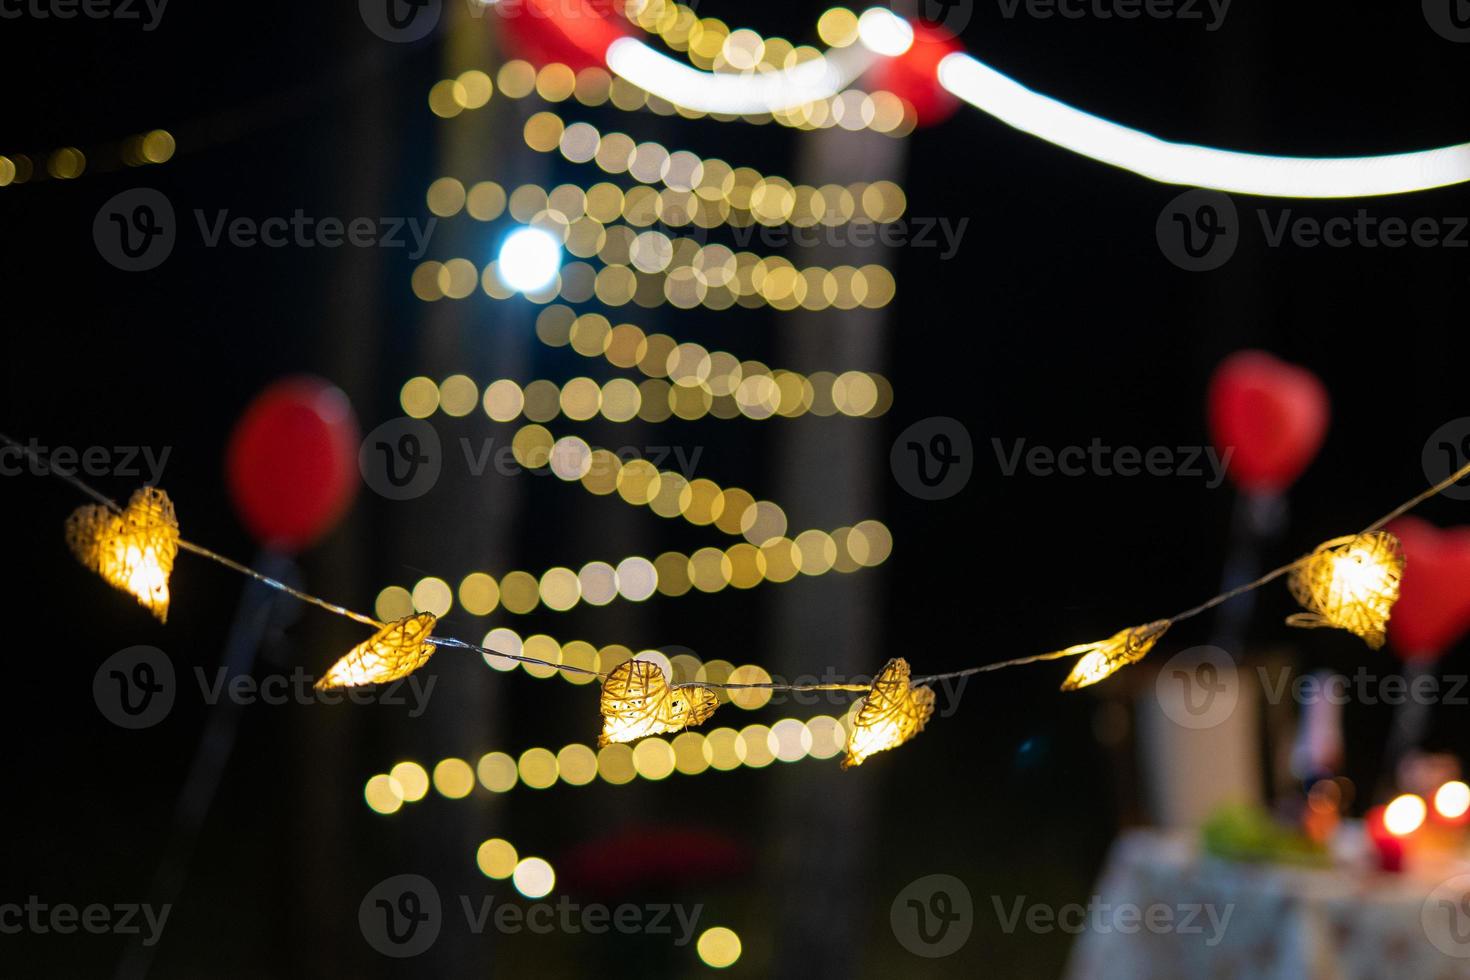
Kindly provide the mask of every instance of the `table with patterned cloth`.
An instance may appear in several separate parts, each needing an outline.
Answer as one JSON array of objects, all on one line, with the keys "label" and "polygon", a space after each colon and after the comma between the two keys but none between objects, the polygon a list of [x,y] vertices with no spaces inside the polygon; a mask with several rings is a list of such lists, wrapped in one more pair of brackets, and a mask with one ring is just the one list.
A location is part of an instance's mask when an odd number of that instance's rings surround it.
[{"label": "table with patterned cloth", "polygon": [[1470,863],[1459,857],[1415,855],[1405,873],[1391,874],[1356,866],[1321,868],[1234,862],[1200,853],[1197,834],[1137,830],[1123,834],[1113,847],[1071,954],[1068,975],[1073,980],[1204,980],[1208,978],[1250,978],[1256,980],[1432,980],[1470,977]]}]

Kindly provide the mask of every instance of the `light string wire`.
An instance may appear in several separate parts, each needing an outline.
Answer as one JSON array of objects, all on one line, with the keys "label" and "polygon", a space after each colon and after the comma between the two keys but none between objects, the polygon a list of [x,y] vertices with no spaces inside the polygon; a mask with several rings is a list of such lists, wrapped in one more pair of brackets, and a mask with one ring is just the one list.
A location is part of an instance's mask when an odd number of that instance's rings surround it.
[{"label": "light string wire", "polygon": [[[300,600],[374,628],[383,628],[386,624],[375,619],[301,591],[205,547],[181,538],[178,542],[179,548],[213,561],[223,566]],[[46,473],[58,477],[115,514],[121,514],[124,510],[116,501],[92,487],[75,474],[62,471],[47,465],[37,452],[29,446],[21,443],[4,433],[0,433],[0,442],[16,449],[33,461],[45,467]]]},{"label": "light string wire", "polygon": [[[307,603],[377,629],[388,624],[297,589],[202,546],[180,538],[179,547]],[[1168,627],[1199,615],[1238,596],[1259,589],[1312,559],[1315,551],[1272,570],[1247,583],[1218,594],[1208,600],[1165,619],[1146,624],[1151,628]],[[987,673],[1003,669],[1078,656],[1096,649],[1094,644],[1081,644],[1061,650],[1002,661],[949,672],[911,678],[910,687]],[[872,691],[872,684],[846,683],[792,684],[777,682],[753,683],[727,683],[700,681],[670,685],[674,688],[757,689],[785,692],[839,691],[865,693]],[[610,673],[568,664],[561,664],[531,656],[497,651],[453,637],[430,637],[425,641],[432,646],[472,651],[481,654],[606,679]],[[121,506],[74,474],[50,468],[35,450],[0,432],[0,441],[42,465],[46,474],[56,476],[116,514],[123,512]],[[1362,530],[1359,535],[1372,533],[1470,475],[1470,462],[1444,479],[1396,507]]]},{"label": "light string wire", "polygon": [[[1258,589],[1287,574],[1312,559],[1314,553],[1308,553],[1291,562],[1266,572],[1254,580],[1221,593],[1197,605],[1155,623],[1168,627],[1201,614],[1239,596]],[[914,685],[964,677],[1014,666],[1081,655],[1094,648],[1090,643],[1050,653],[1005,661],[959,671],[916,678],[910,682]],[[1470,462],[1448,477],[1395,508],[1359,532],[1359,536],[1374,532],[1470,475]]]}]

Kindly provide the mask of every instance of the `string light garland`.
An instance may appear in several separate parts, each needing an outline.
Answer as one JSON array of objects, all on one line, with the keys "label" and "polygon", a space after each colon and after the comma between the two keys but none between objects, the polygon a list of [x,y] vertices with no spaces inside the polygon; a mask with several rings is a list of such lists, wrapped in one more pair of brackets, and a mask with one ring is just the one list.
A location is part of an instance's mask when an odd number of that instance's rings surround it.
[{"label": "string light garland", "polygon": [[662,116],[677,115],[689,119],[739,120],[753,124],[775,122],[790,129],[812,130],[839,127],[851,130],[865,129],[898,138],[911,134],[917,122],[913,109],[901,97],[885,91],[862,92],[851,89],[785,109],[735,114],[709,112],[681,105],[652,94],[628,80],[595,66],[575,70],[568,64],[552,61],[537,67],[519,58],[502,63],[493,79],[485,70],[473,68],[434,83],[427,99],[433,114],[446,119],[486,107],[496,91],[513,100],[535,97],[552,105],[572,100],[591,109],[608,105],[625,112],[646,110]]},{"label": "string light garland", "polygon": [[600,702],[604,726],[597,745],[603,747],[616,742],[631,742],[646,736],[668,733],[701,723],[713,715],[719,704],[713,689],[696,685],[671,687],[662,669],[656,664],[645,661],[631,660],[614,669],[603,679]]},{"label": "string light garland", "polygon": [[1074,691],[1099,682],[1121,668],[1137,662],[1147,655],[1169,627],[1169,621],[1160,621],[1124,630],[1104,641],[1073,646],[1059,652],[1067,656],[1081,657],[1061,687],[1063,691]]},{"label": "string light garland", "polygon": [[766,724],[715,728],[706,732],[686,730],[667,739],[655,735],[638,741],[635,753],[628,743],[615,742],[601,748],[585,743],[572,743],[560,748],[533,746],[516,755],[497,750],[483,753],[476,762],[451,756],[431,764],[405,760],[365,780],[364,795],[368,807],[381,814],[395,813],[405,804],[426,800],[431,784],[445,800],[469,799],[476,783],[489,793],[500,795],[521,787],[539,792],[558,786],[582,789],[600,780],[608,785],[624,785],[638,778],[659,782],[675,774],[694,776],[706,773],[766,768],[776,762],[791,764],[805,760],[827,760],[844,752],[855,711],[840,717],[821,715],[805,718],[785,717]]},{"label": "string light garland", "polygon": [[[550,189],[530,182],[509,190],[492,179],[469,184],[449,175],[433,180],[426,193],[426,203],[432,214],[445,219],[465,214],[477,221],[492,222],[507,213],[521,223],[548,221],[565,227],[564,243],[570,253],[583,259],[601,254],[611,226],[620,221],[639,229],[658,224],[676,229],[692,225],[701,228],[793,225],[801,228],[836,227],[858,221],[885,225],[901,218],[908,204],[902,190],[891,181],[855,182],[850,184],[794,185],[782,177],[764,176],[751,167],[732,168],[716,157],[700,162],[692,188],[668,187],[656,191],[649,183],[626,188],[605,180],[585,188],[568,182]],[[603,155],[598,161],[609,174],[624,173],[631,164],[619,155]]]},{"label": "string light garland", "polygon": [[379,631],[338,660],[314,686],[318,690],[324,690],[392,682],[407,676],[426,664],[433,654],[432,631],[438,619],[433,613],[419,613],[383,626]]},{"label": "string light garland", "polygon": [[1329,627],[1344,629],[1363,639],[1371,649],[1381,649],[1386,639],[1386,628],[1392,606],[1397,599],[1405,559],[1397,539],[1385,530],[1327,541],[1306,561],[1293,570],[1288,581],[1293,597],[1309,611],[1290,615],[1286,621],[1289,625],[1308,628]]},{"label": "string light garland", "polygon": [[[709,353],[697,344],[680,344],[663,335],[652,335],[647,342],[630,351],[611,345],[605,353],[616,366],[626,354],[649,379],[638,383],[619,377],[600,384],[589,377],[574,378],[562,386],[544,378],[523,385],[510,379],[499,379],[486,386],[482,395],[475,380],[459,373],[437,382],[423,375],[408,379],[400,390],[400,405],[408,417],[427,419],[439,412],[460,419],[481,408],[491,421],[509,422],[524,418],[538,424],[561,416],[574,421],[588,421],[599,414],[609,422],[627,422],[636,417],[647,422],[663,422],[675,416],[691,421],[709,415],[719,419],[768,419],[777,414],[791,419],[805,414],[875,418],[887,413],[893,404],[893,388],[884,376],[863,371],[801,373],[771,368],[756,360],[737,361],[721,352]],[[524,436],[541,441],[548,450],[554,441],[533,431]],[[658,376],[673,369],[676,381]],[[549,347],[561,345],[543,336]]]},{"label": "string light garland", "polygon": [[1470,143],[1397,154],[1344,157],[1293,157],[1256,154],[1167,141],[1096,116],[1033,91],[956,47],[953,39],[917,35],[914,26],[881,6],[857,14],[857,43],[774,72],[706,73],[667,57],[635,38],[620,35],[600,51],[587,50],[584,55],[653,97],[685,111],[727,115],[780,113],[840,96],[864,70],[885,62],[1017,129],[1071,151],[1160,182],[1272,197],[1345,198],[1412,192],[1470,181]]},{"label": "string light garland", "polygon": [[[415,268],[411,282],[416,297],[427,302],[467,299],[480,289],[493,299],[505,300],[518,295],[543,305],[559,298],[579,304],[595,299],[612,308],[635,304],[648,310],[669,304],[681,310],[704,306],[719,311],[738,305],[751,309],[766,306],[779,310],[878,309],[890,304],[897,289],[892,273],[881,264],[798,267],[784,256],[734,252],[722,245],[703,245],[693,238],[674,238],[649,230],[642,252],[654,266],[641,269],[634,260],[631,247],[626,258],[606,263],[599,269],[586,262],[567,262],[540,288],[522,289],[507,281],[495,259],[481,267],[466,257],[425,261]],[[552,220],[532,225],[562,237],[568,233],[566,226]],[[630,232],[629,239],[642,237]]]},{"label": "string light garland", "polygon": [[[497,379],[484,386],[483,411],[492,421],[509,422],[522,418],[539,424],[563,417],[576,423],[600,416],[608,422],[663,421],[674,415],[691,420],[709,416],[719,420],[797,418],[809,413],[877,419],[891,407],[891,386],[883,376],[855,370],[838,375],[823,371],[810,376],[780,369],[766,374],[759,366],[746,377],[744,365],[720,351],[717,362],[701,344],[682,344],[671,351],[662,374],[672,370],[671,379],[639,383],[620,378],[601,383],[583,375],[560,385],[546,378],[523,384],[513,379]],[[477,382],[463,375],[454,375],[439,384],[440,397],[426,400],[432,407],[421,418],[428,418],[440,410],[452,417],[464,417],[480,405]],[[716,363],[730,368],[712,375],[710,365]],[[421,376],[409,384],[435,383]]]},{"label": "string light garland", "polygon": [[[421,375],[408,380],[400,394],[405,413],[423,420],[441,412],[459,420],[481,407],[492,422],[551,422],[562,416],[570,422],[585,422],[601,415],[608,422],[663,422],[675,415],[687,420],[704,419],[797,419],[807,413],[825,417],[841,414],[859,419],[878,419],[892,407],[892,386],[884,376],[866,372],[814,372],[810,375],[783,369],[772,370],[757,361],[740,361],[720,350],[710,354],[701,344],[672,344],[666,357],[656,357],[668,336],[656,335],[638,366],[651,380],[638,383],[622,377],[601,383],[582,375],[560,384],[544,378],[524,383],[506,377],[489,382],[481,398],[478,382],[466,375],[450,375],[440,383]],[[581,348],[585,357],[596,356]]]},{"label": "string light garland", "polygon": [[[579,314],[569,306],[551,305],[542,310],[536,321],[536,337],[549,347],[568,347],[586,358],[602,358],[616,368],[635,368],[651,379],[667,378],[676,386],[705,388],[715,398],[735,395],[748,378],[768,379],[779,399],[771,406],[771,399],[751,390],[741,404],[766,408],[772,413],[792,418],[808,412],[821,416],[844,414],[876,419],[891,408],[893,387],[881,374],[866,372],[815,372],[809,375],[783,369],[773,369],[758,361],[742,361],[728,351],[710,350],[695,342],[680,342],[665,334],[649,334],[633,323],[612,324],[605,315],[593,312]],[[865,382],[871,383],[875,397],[868,409]],[[491,393],[486,389],[487,414],[499,417],[490,411]],[[765,388],[764,379],[753,384]]]},{"label": "string light garland", "polygon": [[[906,203],[903,193],[892,181],[861,182],[848,185],[794,185],[780,176],[764,175],[751,167],[734,167],[719,158],[704,158],[685,150],[670,151],[654,141],[638,142],[622,132],[603,133],[586,121],[567,124],[560,115],[546,110],[532,115],[523,128],[525,144],[540,153],[557,152],[572,164],[594,164],[608,174],[627,174],[645,185],[662,184],[669,194],[660,193],[660,219],[669,224],[692,222],[710,228],[719,223],[747,225],[754,221],[769,225],[789,222],[803,226],[819,223],[835,225],[855,219],[854,200],[860,201],[867,220],[890,223],[902,216]],[[722,205],[726,208],[717,220],[700,219],[700,209]]]},{"label": "string light garland", "polygon": [[[1382,627],[1396,594],[1403,555],[1383,526],[1470,474],[1469,463],[1355,535],[1326,541],[1307,555],[1168,618],[1120,632],[1108,640],[914,679],[902,658],[891,660],[874,680],[867,683],[700,682],[669,684],[658,664],[634,659],[605,672],[520,654],[513,655],[454,638],[432,637],[433,615],[422,615],[386,624],[295,589],[195,544],[157,528],[170,525],[162,491],[145,487],[135,496],[147,535],[122,522],[99,534],[99,511],[87,511],[69,537],[83,560],[114,584],[129,590],[139,579],[105,571],[92,542],[126,542],[151,544],[157,557],[161,541],[174,541],[178,549],[203,556],[308,603],[376,628],[379,633],[338,661],[332,683],[348,687],[384,676],[402,677],[428,660],[428,646],[453,648],[596,677],[603,682],[604,737],[611,741],[680,728],[706,720],[719,703],[715,691],[759,690],[796,692],[847,691],[865,695],[848,738],[845,767],[860,765],[869,755],[901,745],[923,729],[933,712],[933,683],[1054,659],[1094,657],[1084,675],[1069,677],[1065,689],[1076,690],[1146,656],[1167,628],[1300,569],[1312,569],[1303,576],[1312,607],[1306,612],[1328,625],[1354,629],[1367,639]],[[121,518],[126,511],[76,476],[48,469]],[[148,583],[144,604],[157,613],[157,577],[150,571],[140,579]],[[0,433],[0,441],[34,458],[36,451]]]},{"label": "string light garland", "polygon": [[840,765],[844,770],[861,764],[873,754],[900,746],[922,731],[934,711],[935,695],[931,687],[910,684],[910,666],[904,658],[894,658],[889,661],[875,678],[869,692],[862,698],[847,745],[846,753]]},{"label": "string light garland", "polygon": [[102,504],[83,505],[71,514],[65,525],[65,536],[69,547],[79,561],[114,586],[132,595],[162,622],[166,622],[170,599],[169,578],[179,549],[180,531],[172,502],[161,489],[144,487],[135,492],[124,510]]},{"label": "string light garland", "polygon": [[[498,577],[478,570],[465,575],[459,589],[460,606],[471,615],[483,617],[500,610],[513,615],[527,615],[540,608],[555,612],[568,612],[580,603],[601,607],[618,600],[642,602],[657,594],[674,599],[694,591],[710,594],[732,587],[743,591],[765,583],[784,584],[801,575],[815,577],[834,572],[848,574],[885,563],[892,551],[892,535],[880,521],[866,521],[828,533],[814,528],[791,537],[771,534],[780,508],[766,500],[749,505],[739,523],[717,521],[716,528],[748,539],[725,548],[708,546],[689,553],[666,551],[652,560],[635,554],[613,564],[601,561],[587,562],[580,570],[558,565],[538,575],[517,569]],[[393,599],[388,605],[380,592],[379,609],[401,612],[403,604],[443,616],[454,606],[454,594],[445,580],[432,576],[419,580],[412,590],[389,585]],[[737,490],[723,493],[733,498],[746,492]]]},{"label": "string light garland", "polygon": [[165,164],[172,159],[177,145],[172,134],[165,129],[155,129],[94,148],[91,157],[77,146],[67,146],[32,154],[14,153],[0,156],[0,187],[23,184],[44,179],[73,180],[90,171],[104,172],[115,168],[115,162],[131,167]]}]

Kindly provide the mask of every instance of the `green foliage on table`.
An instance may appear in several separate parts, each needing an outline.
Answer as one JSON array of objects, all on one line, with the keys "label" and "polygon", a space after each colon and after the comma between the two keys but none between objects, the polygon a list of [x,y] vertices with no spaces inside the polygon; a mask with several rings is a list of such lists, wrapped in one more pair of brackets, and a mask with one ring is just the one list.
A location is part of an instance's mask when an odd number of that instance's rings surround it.
[{"label": "green foliage on table", "polygon": [[1325,866],[1331,862],[1325,846],[1312,840],[1296,828],[1279,822],[1264,808],[1251,805],[1233,804],[1220,807],[1211,816],[1202,829],[1202,846],[1206,853],[1231,860],[1315,866]]}]

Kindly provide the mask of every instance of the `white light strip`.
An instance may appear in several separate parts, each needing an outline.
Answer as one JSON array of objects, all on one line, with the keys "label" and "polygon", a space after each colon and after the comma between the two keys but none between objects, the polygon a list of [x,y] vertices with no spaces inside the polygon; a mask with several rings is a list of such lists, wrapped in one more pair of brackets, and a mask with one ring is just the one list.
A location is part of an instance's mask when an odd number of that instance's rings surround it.
[{"label": "white light strip", "polygon": [[1470,143],[1422,151],[1371,157],[1317,158],[1266,156],[1170,142],[1100,118],[1034,92],[966,54],[954,53],[941,60],[938,70],[941,85],[956,96],[1016,128],[1075,152],[1162,182],[1261,196],[1304,198],[1362,197],[1416,191],[1470,181]]},{"label": "white light strip", "polygon": [[705,72],[669,57],[634,38],[623,37],[609,45],[605,56],[608,69],[648,92],[678,106],[702,112],[733,115],[758,114],[787,110],[836,95],[846,88],[872,64],[872,55],[856,46],[826,52],[824,57],[776,71],[746,74]]}]

